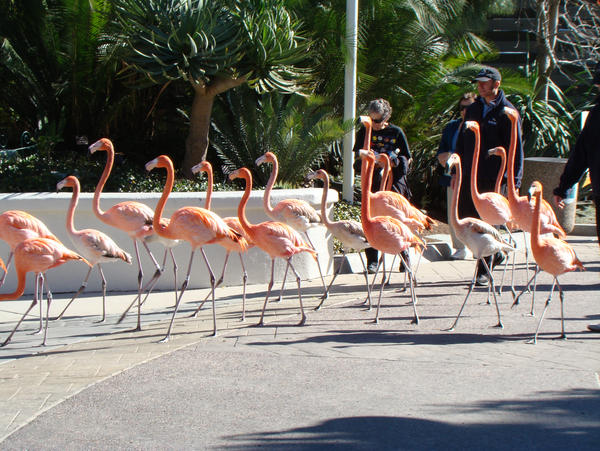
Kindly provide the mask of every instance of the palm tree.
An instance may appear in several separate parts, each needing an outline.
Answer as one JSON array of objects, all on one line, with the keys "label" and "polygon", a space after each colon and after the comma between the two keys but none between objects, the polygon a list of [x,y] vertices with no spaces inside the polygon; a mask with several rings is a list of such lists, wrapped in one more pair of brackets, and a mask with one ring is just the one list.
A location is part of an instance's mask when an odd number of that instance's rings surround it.
[{"label": "palm tree", "polygon": [[252,172],[258,186],[266,184],[271,171],[270,167],[255,167],[255,160],[267,151],[271,151],[277,155],[279,163],[279,171],[278,182],[296,185],[304,180],[305,175],[320,164],[327,155],[331,143],[343,137],[344,130],[340,119],[336,119],[322,98],[301,96],[296,94],[286,95],[276,92],[259,94],[247,88],[243,88],[234,93],[229,92],[220,98],[216,106],[212,125],[211,144],[223,164],[225,173],[246,165]]},{"label": "palm tree", "polygon": [[306,72],[294,65],[306,59],[308,43],[299,33],[300,24],[288,11],[281,0],[234,0],[226,2],[215,0],[116,0],[115,5],[116,18],[114,22],[116,34],[112,49],[122,56],[128,69],[142,73],[148,82],[164,86],[181,79],[192,87],[194,97],[189,117],[190,125],[183,165],[184,175],[191,175],[190,168],[206,157],[211,114],[215,97],[235,87],[246,84],[258,92],[266,92],[274,89],[289,92],[299,91]]}]

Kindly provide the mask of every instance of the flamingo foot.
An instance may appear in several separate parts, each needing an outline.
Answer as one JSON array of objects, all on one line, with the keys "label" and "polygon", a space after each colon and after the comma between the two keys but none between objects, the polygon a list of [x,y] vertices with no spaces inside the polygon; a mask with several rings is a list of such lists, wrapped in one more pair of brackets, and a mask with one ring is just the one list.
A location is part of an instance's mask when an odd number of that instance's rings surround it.
[{"label": "flamingo foot", "polygon": [[373,321],[373,324],[379,324],[379,318],[375,318]]},{"label": "flamingo foot", "polygon": [[563,333],[564,334],[562,334],[556,339],[559,340],[567,340],[567,335]]},{"label": "flamingo foot", "polygon": [[217,335],[217,331],[213,331],[211,335],[209,336],[213,337],[216,337]]},{"label": "flamingo foot", "polygon": [[104,318],[101,319],[94,322],[96,324],[100,324],[105,323],[106,319]]},{"label": "flamingo foot", "polygon": [[263,320],[262,318],[257,324],[256,326],[259,327],[264,327],[265,325],[264,321]]},{"label": "flamingo foot", "polygon": [[500,321],[494,326],[492,327],[497,328],[503,329],[503,325],[501,321]]},{"label": "flamingo foot", "polygon": [[306,322],[307,317],[305,316],[307,315],[302,315],[302,317],[299,323],[298,322],[298,326],[304,326]]},{"label": "flamingo foot", "polygon": [[455,326],[451,326],[451,327],[444,329],[441,331],[452,332],[455,330]]},{"label": "flamingo foot", "polygon": [[157,343],[166,343],[170,340],[170,336],[168,335],[166,336]]},{"label": "flamingo foot", "polygon": [[533,337],[535,338],[531,338],[530,340],[526,341],[526,344],[533,344],[533,345],[537,344],[537,338]]},{"label": "flamingo foot", "polygon": [[419,319],[418,317],[414,317],[411,321],[411,324],[415,324],[418,325],[419,323]]}]

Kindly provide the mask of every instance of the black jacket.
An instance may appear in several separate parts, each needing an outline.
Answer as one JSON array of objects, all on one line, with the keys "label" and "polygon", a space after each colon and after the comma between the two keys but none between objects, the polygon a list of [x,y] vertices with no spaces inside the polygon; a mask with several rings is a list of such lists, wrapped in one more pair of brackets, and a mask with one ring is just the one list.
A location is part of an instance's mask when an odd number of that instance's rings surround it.
[{"label": "black jacket", "polygon": [[[479,95],[474,103],[470,105],[466,112],[465,121],[475,121],[479,123],[481,141],[478,168],[478,179],[490,181],[496,179],[501,163],[500,157],[488,155],[487,151],[493,147],[503,146],[508,154],[511,135],[511,121],[504,112],[504,107],[516,108],[506,99],[503,91],[499,90],[498,97],[491,103],[491,108],[484,117],[483,113],[485,101]],[[474,147],[474,134],[466,130],[464,124],[457,141],[456,151],[461,157],[463,180],[470,180],[470,176]],[[524,157],[522,143],[521,124],[519,120],[514,168],[516,186],[520,187]]]},{"label": "black jacket", "polygon": [[[388,124],[388,126],[381,130],[372,130],[371,137],[371,150],[380,153],[386,153],[390,158],[392,165],[391,171],[393,179],[392,186],[392,190],[401,194],[407,198],[411,198],[411,192],[407,184],[408,161],[411,157],[410,151],[406,137],[401,128],[392,124]],[[353,150],[357,159],[354,165],[354,169],[360,173],[360,158],[358,158],[358,151],[363,147],[366,130],[363,125],[359,130],[356,135],[355,145]],[[378,192],[381,178],[378,170],[375,170],[373,175],[372,192]]]},{"label": "black jacket", "polygon": [[600,95],[596,100],[596,104],[593,109],[589,112],[585,125],[576,142],[575,147],[571,152],[563,173],[560,178],[559,186],[553,190],[555,195],[565,198],[567,190],[581,178],[587,168],[589,168],[593,194],[600,197]]}]

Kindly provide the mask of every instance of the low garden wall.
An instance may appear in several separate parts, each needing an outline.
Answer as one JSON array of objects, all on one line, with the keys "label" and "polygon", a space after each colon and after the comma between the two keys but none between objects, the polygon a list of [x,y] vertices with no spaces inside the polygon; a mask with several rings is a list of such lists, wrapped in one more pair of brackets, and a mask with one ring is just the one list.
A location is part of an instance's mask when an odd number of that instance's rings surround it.
[{"label": "low garden wall", "polygon": [[[76,229],[95,228],[111,236],[120,247],[132,255],[134,264],[129,265],[121,261],[102,265],[109,291],[137,291],[137,270],[133,242],[126,233],[102,223],[92,212],[93,193],[81,193],[74,220]],[[58,193],[0,193],[0,211],[23,210],[42,220],[59,239],[68,247],[75,250],[65,230],[66,214],[71,197],[71,190]],[[88,270],[88,266],[80,262],[69,262],[48,272],[47,276],[52,292],[72,292],[78,289]],[[252,248],[244,256],[249,284],[266,283],[270,277],[270,257],[260,249]],[[310,238],[317,249],[323,274],[332,274],[333,240],[324,227],[316,227],[309,231]],[[100,202],[101,209],[105,211],[115,204],[124,201],[140,201],[154,209],[162,193],[103,193]],[[301,199],[311,203],[319,212],[322,192],[319,188],[273,190],[272,195],[272,205],[286,198]],[[213,192],[212,210],[223,217],[237,215],[237,208],[243,192]],[[168,218],[177,209],[184,206],[204,206],[205,193],[191,192],[171,193],[163,215]],[[251,223],[256,223],[268,220],[264,212],[262,201],[264,190],[252,191],[245,213]],[[303,279],[311,279],[319,277],[318,269],[313,259],[306,252],[293,257],[293,264]],[[196,252],[190,283],[191,288],[210,287],[208,272],[200,252]],[[224,281],[225,286],[242,285],[241,266],[239,256],[232,254],[229,259]],[[188,266],[190,251],[190,244],[182,243],[174,249],[178,267],[178,286],[182,283]],[[220,275],[225,255],[224,249],[217,245],[208,245],[205,249],[216,278]],[[172,263],[169,256],[165,272],[158,281],[157,290],[173,290],[174,282]],[[145,282],[154,274],[154,267],[146,251],[140,246]],[[5,293],[16,290],[16,274],[12,263],[5,284],[0,290]],[[87,291],[101,291],[100,278],[96,267],[89,279]],[[284,260],[277,259],[275,267],[275,281],[282,280],[285,268]],[[158,262],[162,262],[164,247],[153,242],[150,247]],[[330,189],[327,201],[328,211],[338,199],[338,193]],[[4,242],[0,242],[0,256],[6,261],[10,247]],[[28,275],[26,293],[33,293],[33,275]]]}]

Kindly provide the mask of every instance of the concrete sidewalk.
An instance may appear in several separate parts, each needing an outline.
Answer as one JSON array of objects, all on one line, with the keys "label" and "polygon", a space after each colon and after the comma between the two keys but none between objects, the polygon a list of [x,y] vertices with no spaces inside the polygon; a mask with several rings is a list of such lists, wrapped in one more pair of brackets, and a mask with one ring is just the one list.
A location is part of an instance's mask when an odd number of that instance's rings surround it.
[{"label": "concrete sidewalk", "polygon": [[[494,306],[485,304],[486,290],[476,288],[455,331],[447,332],[463,300],[475,261],[438,261],[419,266],[417,292],[420,323],[413,326],[409,294],[401,292],[403,275],[396,273],[384,292],[379,325],[372,324],[375,310],[368,311],[362,304],[365,296],[362,275],[348,274],[339,276],[323,309],[312,311],[322,290],[319,280],[303,283],[303,300],[308,317],[306,325],[300,328],[295,283],[288,283],[283,303],[268,303],[266,327],[252,327],[258,320],[266,287],[260,284],[249,287],[246,322],[240,322],[240,288],[217,289],[219,335],[212,338],[212,314],[208,303],[197,318],[184,318],[208,290],[191,290],[175,323],[173,337],[168,343],[157,343],[164,335],[174,298],[173,293],[154,293],[144,308],[142,332],[130,332],[136,317],[131,313],[121,327],[113,324],[133,295],[110,295],[108,324],[93,324],[99,318],[101,299],[90,295],[74,303],[66,320],[51,322],[47,350],[37,347],[42,337],[26,335],[38,325],[32,319],[0,353],[4,362],[0,367],[0,432],[3,449],[126,449],[238,448],[297,449],[349,448],[354,449],[510,449],[597,449],[600,442],[600,335],[586,332],[586,324],[600,321],[600,258],[595,238],[576,236],[568,238],[589,271],[564,275],[560,280],[565,293],[566,340],[554,340],[560,333],[560,306],[557,295],[547,311],[537,346],[526,343],[534,331],[552,280],[546,273],[539,277],[535,319],[527,315],[532,295],[525,295],[520,305],[511,310],[512,298],[507,292],[499,299],[504,329],[493,328],[497,321]],[[5,305],[0,317],[2,337],[14,326],[15,313],[25,309],[30,300]],[[518,254],[517,286],[525,283],[522,254]],[[69,298],[57,297],[51,311],[59,312]]]}]

